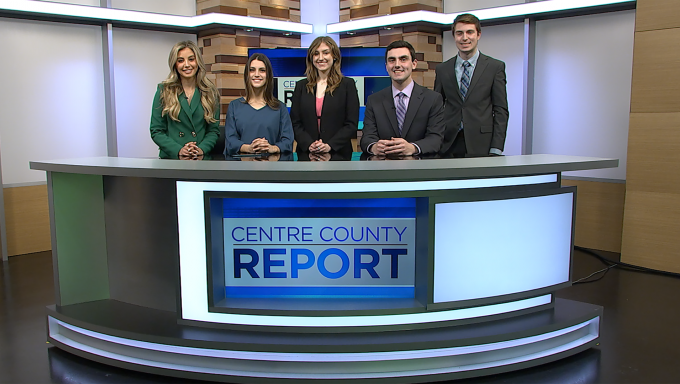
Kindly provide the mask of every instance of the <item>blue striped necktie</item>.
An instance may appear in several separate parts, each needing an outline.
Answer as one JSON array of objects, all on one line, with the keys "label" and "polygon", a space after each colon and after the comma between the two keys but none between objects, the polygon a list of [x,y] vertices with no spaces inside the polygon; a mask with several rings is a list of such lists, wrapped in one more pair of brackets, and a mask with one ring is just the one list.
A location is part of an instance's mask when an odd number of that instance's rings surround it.
[{"label": "blue striped necktie", "polygon": [[398,128],[401,135],[406,112],[406,106],[404,100],[406,96],[403,92],[399,92],[397,95],[396,111],[398,124]]},{"label": "blue striped necktie", "polygon": [[460,91],[463,98],[465,98],[470,84],[470,69],[471,65],[469,61],[464,61],[462,65],[463,65],[463,73],[461,79],[461,84]]}]

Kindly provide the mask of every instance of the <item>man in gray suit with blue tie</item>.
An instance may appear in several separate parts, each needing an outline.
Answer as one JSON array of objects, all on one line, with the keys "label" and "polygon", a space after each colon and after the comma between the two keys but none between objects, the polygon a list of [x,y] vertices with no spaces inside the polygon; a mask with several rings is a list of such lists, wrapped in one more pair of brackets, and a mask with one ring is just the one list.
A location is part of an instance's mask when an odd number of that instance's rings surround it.
[{"label": "man in gray suit with blue tie", "polygon": [[436,66],[435,91],[440,93],[445,100],[444,117],[446,128],[441,153],[446,157],[463,157],[501,155],[504,148],[509,114],[506,89],[505,63],[480,53],[477,46],[481,35],[481,27],[479,19],[471,14],[460,14],[454,21],[452,29],[458,51],[458,55]]},{"label": "man in gray suit with blue tie", "polygon": [[387,46],[385,57],[387,71],[391,79],[391,86],[372,94],[367,100],[360,146],[363,152],[379,156],[409,156],[423,154],[435,154],[440,152],[444,131],[442,95],[417,84],[412,80],[412,72],[417,66],[414,48],[407,41],[394,41]]}]

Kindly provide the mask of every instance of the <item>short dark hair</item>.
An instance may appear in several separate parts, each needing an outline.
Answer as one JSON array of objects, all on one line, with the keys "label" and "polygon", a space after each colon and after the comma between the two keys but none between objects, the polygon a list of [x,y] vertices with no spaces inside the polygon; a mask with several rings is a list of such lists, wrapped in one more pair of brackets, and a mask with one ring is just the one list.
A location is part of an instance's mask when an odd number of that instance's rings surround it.
[{"label": "short dark hair", "polygon": [[416,54],[415,50],[411,44],[406,41],[400,40],[398,40],[391,43],[386,47],[385,56],[385,62],[387,62],[387,53],[391,50],[397,48],[408,48],[411,56],[411,61],[417,60],[416,59]]},{"label": "short dark hair", "polygon": [[470,24],[474,24],[478,33],[481,33],[481,26],[480,21],[477,17],[472,14],[467,13],[465,14],[461,14],[456,17],[452,25],[452,33],[455,34],[455,26],[457,23]]}]

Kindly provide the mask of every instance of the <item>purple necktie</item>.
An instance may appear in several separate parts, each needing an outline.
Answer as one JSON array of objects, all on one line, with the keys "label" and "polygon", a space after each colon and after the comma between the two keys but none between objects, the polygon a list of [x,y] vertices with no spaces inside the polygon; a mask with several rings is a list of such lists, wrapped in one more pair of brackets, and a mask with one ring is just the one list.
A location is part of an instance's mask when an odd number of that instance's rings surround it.
[{"label": "purple necktie", "polygon": [[465,99],[470,83],[470,69],[471,65],[469,61],[464,61],[462,65],[463,65],[463,73],[461,79],[461,85],[460,90],[461,94]]},{"label": "purple necktie", "polygon": [[403,92],[399,92],[397,96],[396,110],[398,125],[399,132],[401,135],[406,112],[406,106],[404,100],[406,96]]}]

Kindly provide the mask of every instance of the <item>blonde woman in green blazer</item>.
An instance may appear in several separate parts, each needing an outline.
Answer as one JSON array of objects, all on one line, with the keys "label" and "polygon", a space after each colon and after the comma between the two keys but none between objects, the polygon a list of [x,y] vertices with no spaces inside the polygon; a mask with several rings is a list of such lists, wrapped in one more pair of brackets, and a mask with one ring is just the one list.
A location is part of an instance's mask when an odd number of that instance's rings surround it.
[{"label": "blonde woman in green blazer", "polygon": [[159,146],[159,158],[180,159],[199,159],[208,154],[213,148],[219,136],[219,96],[215,85],[206,76],[206,69],[198,47],[193,41],[184,41],[176,44],[172,49],[169,56],[170,73],[167,79],[159,84],[154,98],[151,119],[150,130],[151,138]]}]

